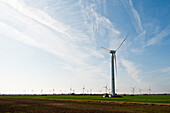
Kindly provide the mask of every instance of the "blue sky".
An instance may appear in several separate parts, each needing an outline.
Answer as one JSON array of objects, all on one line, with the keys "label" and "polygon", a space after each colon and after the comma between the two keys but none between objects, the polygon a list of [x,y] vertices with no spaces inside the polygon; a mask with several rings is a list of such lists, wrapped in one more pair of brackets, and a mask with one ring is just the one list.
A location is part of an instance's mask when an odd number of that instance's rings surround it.
[{"label": "blue sky", "polygon": [[170,0],[159,1],[161,0],[113,0],[93,0],[91,1],[83,0],[17,0],[1,0],[0,3],[0,68],[0,93],[23,93],[23,91],[28,93],[33,90],[35,93],[39,93],[42,88],[44,92],[48,92],[53,89],[57,92],[69,92],[70,87],[78,93],[82,92],[83,85],[88,91],[92,88],[92,92],[96,93],[105,91],[103,87],[108,84],[109,87],[110,83],[110,55],[108,52],[101,48],[101,46],[112,49],[116,49],[119,44],[129,32],[129,36],[117,53],[118,74],[116,77],[116,85],[117,93],[132,93],[131,87],[135,87],[135,92],[139,94],[139,88],[141,88],[143,93],[148,93],[148,88],[152,88],[152,93],[170,93],[170,51],[170,32],[169,9]]}]

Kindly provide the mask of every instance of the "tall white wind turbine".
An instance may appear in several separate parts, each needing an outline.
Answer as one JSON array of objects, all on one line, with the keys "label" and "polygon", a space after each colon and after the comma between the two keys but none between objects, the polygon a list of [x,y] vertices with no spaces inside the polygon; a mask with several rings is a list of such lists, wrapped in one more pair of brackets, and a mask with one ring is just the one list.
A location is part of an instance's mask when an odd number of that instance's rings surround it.
[{"label": "tall white wind turbine", "polygon": [[111,78],[112,76],[111,89],[111,96],[115,96],[115,80],[114,73],[115,75],[114,70],[114,66],[115,64],[116,75],[117,73],[117,68],[116,55],[117,50],[119,49],[128,36],[130,34],[128,34],[120,44],[117,48],[116,50],[112,50],[107,48],[101,47],[104,49],[108,50],[110,52],[111,56],[111,73],[112,71],[111,76],[112,74]]}]

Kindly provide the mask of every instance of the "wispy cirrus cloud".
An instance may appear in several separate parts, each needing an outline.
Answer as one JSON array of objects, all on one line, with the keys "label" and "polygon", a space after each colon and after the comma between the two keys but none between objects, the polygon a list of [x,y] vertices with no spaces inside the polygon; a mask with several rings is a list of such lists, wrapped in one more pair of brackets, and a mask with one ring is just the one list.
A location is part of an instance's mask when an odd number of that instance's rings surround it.
[{"label": "wispy cirrus cloud", "polygon": [[[0,29],[1,29],[0,33],[30,46],[33,46],[42,49],[55,55],[64,61],[62,65],[63,69],[70,70],[78,75],[86,77],[92,77],[96,75],[106,77],[107,79],[107,71],[102,71],[107,69],[107,63],[103,59],[102,63],[101,61],[104,57],[102,51],[95,49],[99,46],[97,42],[102,38],[100,37],[96,37],[96,33],[102,33],[99,35],[104,35],[106,30],[113,34],[118,35],[119,31],[115,29],[111,22],[105,17],[99,14],[95,9],[96,8],[94,3],[90,3],[86,1],[81,2],[74,4],[68,4],[75,6],[70,8],[70,13],[74,11],[80,15],[73,17],[69,17],[76,19],[78,23],[76,25],[65,21],[65,20],[58,19],[53,17],[43,10],[38,8],[29,6],[24,0],[14,0],[12,1],[8,0],[4,0],[0,2],[1,9],[0,13],[3,17],[0,17]],[[60,6],[53,9],[50,9],[60,12],[65,6],[61,7],[63,2],[59,2]],[[2,11],[4,10],[8,10],[8,13]],[[80,10],[75,11],[75,7]],[[77,25],[81,25],[83,27],[77,27]],[[101,65],[96,65],[96,63],[99,64]],[[81,21],[78,20],[81,19]]]},{"label": "wispy cirrus cloud", "polygon": [[8,0],[4,0],[2,1],[6,3],[24,15],[30,18],[31,18],[39,23],[48,27],[56,31],[57,32],[61,33],[61,34],[66,36],[67,38],[68,36],[68,39],[73,40],[78,37],[76,36],[75,36],[71,30],[70,26],[67,25],[54,19],[46,13],[43,10],[30,7],[23,2],[25,1],[19,0],[21,1],[15,0],[12,1]]},{"label": "wispy cirrus cloud", "polygon": [[121,0],[121,2],[129,15],[131,19],[132,24],[134,27],[137,34],[137,36],[135,36],[134,41],[134,42],[136,45],[136,47],[135,48],[131,48],[131,51],[136,54],[142,54],[143,52],[143,45],[145,45],[145,39],[146,31],[143,27],[143,24],[142,24],[140,15],[136,9],[134,8],[132,0],[125,0],[127,1]]},{"label": "wispy cirrus cloud", "polygon": [[[94,43],[97,43],[99,39],[101,42],[102,37],[94,37],[97,35],[103,36],[106,35],[106,31],[108,30],[114,37],[115,34],[115,36],[120,34],[120,32],[116,29],[115,28],[112,23],[109,19],[103,16],[99,13],[96,10],[99,4],[100,6],[101,2],[102,1],[96,3],[92,2],[93,3],[89,3],[89,1],[84,0],[80,0],[79,3],[80,8],[81,6],[81,11],[85,20],[84,22],[90,27],[89,32],[91,35],[91,37]],[[108,40],[104,39],[106,40],[103,40],[103,42]],[[105,0],[104,3],[102,4],[105,4]]]},{"label": "wispy cirrus cloud", "polygon": [[132,0],[125,1],[121,0],[122,3],[129,15],[130,15],[132,23],[135,28],[136,32],[139,34],[143,32],[144,32],[144,30],[142,26],[142,22],[141,21],[140,16],[136,9],[134,8]]},{"label": "wispy cirrus cloud", "polygon": [[[143,47],[144,47],[148,46],[153,45],[159,42],[165,37],[169,35],[169,33],[168,32],[170,27],[169,26],[163,30],[161,32],[158,25],[152,24],[156,22],[156,19],[152,19],[152,21],[155,21],[150,23],[145,23],[146,26],[146,31],[143,27],[143,25],[141,21],[141,18],[137,10],[134,8],[132,0],[126,1],[121,0],[122,3],[129,15],[130,15],[132,23],[135,28],[135,29],[138,34],[138,35],[135,39],[135,41],[141,42],[142,46]],[[146,33],[149,34],[153,35],[154,34],[153,38],[149,39],[145,44],[145,35]],[[131,52],[139,53],[138,49],[137,48],[135,48],[131,50],[133,51]],[[147,27],[147,26],[149,26],[149,30]],[[141,39],[143,40],[138,40]]]},{"label": "wispy cirrus cloud", "polygon": [[162,68],[161,72],[166,73],[168,75],[170,75],[170,67],[167,67],[163,69]]},{"label": "wispy cirrus cloud", "polygon": [[170,35],[169,30],[170,32],[170,26],[169,26],[160,32],[156,34],[154,35],[156,36],[154,36],[146,42],[145,46],[144,44],[145,47],[148,46],[154,45],[161,42],[162,39],[163,41],[163,38],[169,35]]},{"label": "wispy cirrus cloud", "polygon": [[140,79],[139,75],[141,71],[138,69],[136,67],[134,63],[130,61],[125,59],[121,59],[122,66],[123,65],[126,69],[126,70],[128,73],[133,79],[134,80],[136,81],[134,82],[140,83],[141,80]]}]

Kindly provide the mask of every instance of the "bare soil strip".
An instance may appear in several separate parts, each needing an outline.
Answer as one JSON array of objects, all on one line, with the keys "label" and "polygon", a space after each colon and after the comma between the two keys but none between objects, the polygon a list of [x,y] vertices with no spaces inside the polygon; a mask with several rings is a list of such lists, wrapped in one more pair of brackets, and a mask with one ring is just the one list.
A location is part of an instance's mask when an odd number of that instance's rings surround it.
[{"label": "bare soil strip", "polygon": [[165,105],[156,104],[142,103],[121,102],[109,102],[97,101],[73,100],[53,99],[28,97],[3,97],[1,98],[0,99],[0,113],[114,113],[112,112],[119,113],[148,113],[160,113],[158,112],[165,113],[169,113],[170,111],[170,105],[165,104]]}]

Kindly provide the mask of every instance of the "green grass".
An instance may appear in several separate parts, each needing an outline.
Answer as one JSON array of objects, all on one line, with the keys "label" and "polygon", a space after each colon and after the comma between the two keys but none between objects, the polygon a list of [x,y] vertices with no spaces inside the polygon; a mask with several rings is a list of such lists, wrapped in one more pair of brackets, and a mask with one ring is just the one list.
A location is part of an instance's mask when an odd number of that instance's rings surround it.
[{"label": "green grass", "polygon": [[[14,97],[29,97],[44,98],[49,98],[60,99],[75,100],[83,100],[98,101],[109,101],[113,102],[111,101],[116,102],[138,102],[153,103],[159,103],[170,104],[170,95],[144,95],[128,96],[130,95],[126,96],[118,97],[108,98],[110,97],[103,98],[102,95],[57,95],[41,96],[27,96],[21,95],[23,96],[11,96]],[[0,97],[4,97],[2,96],[0,96]]]}]

